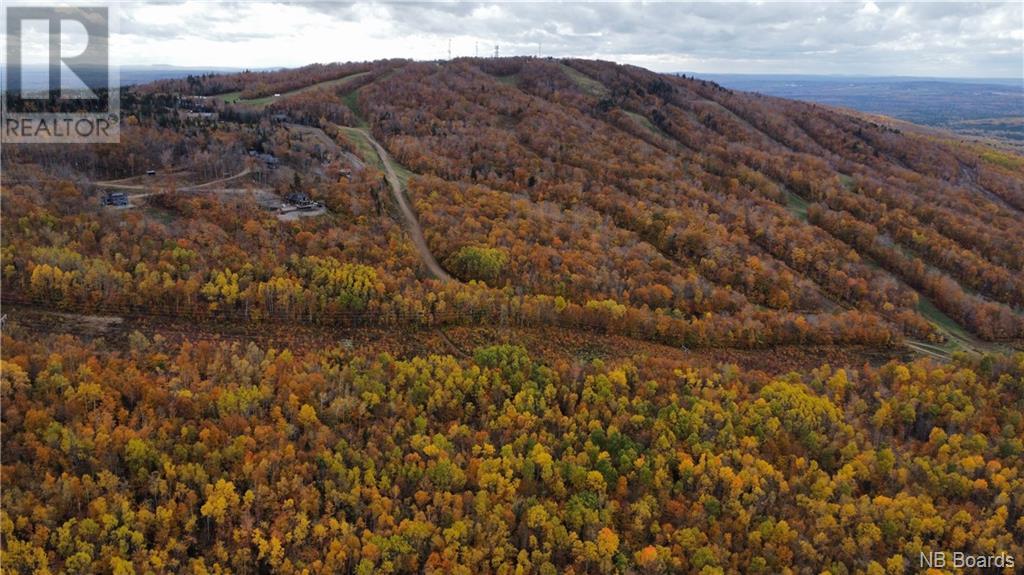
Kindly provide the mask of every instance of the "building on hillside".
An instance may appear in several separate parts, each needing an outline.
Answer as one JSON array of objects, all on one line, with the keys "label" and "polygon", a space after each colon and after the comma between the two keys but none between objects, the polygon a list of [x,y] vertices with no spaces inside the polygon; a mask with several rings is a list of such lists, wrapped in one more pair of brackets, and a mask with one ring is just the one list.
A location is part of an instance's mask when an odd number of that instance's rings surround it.
[{"label": "building on hillside", "polygon": [[279,159],[274,156],[274,155],[266,153],[258,153],[252,154],[251,152],[249,153],[265,166],[264,167],[270,170],[274,170],[278,168],[279,164]]},{"label": "building on hillside", "polygon": [[107,192],[103,199],[103,205],[117,207],[125,207],[129,206],[129,201],[127,193],[122,191],[110,191],[112,192]]},{"label": "building on hillside", "polygon": [[217,112],[205,111],[190,111],[186,110],[181,112],[180,116],[182,120],[195,122],[196,123],[210,123],[217,122],[219,118],[219,114]]},{"label": "building on hillside", "polygon": [[322,203],[312,200],[305,192],[290,192],[285,197],[285,204],[282,208],[282,212],[294,211],[313,210],[323,207]]},{"label": "building on hillside", "polygon": [[309,203],[313,200],[304,192],[291,192],[284,197],[288,202],[295,205],[299,205]]}]

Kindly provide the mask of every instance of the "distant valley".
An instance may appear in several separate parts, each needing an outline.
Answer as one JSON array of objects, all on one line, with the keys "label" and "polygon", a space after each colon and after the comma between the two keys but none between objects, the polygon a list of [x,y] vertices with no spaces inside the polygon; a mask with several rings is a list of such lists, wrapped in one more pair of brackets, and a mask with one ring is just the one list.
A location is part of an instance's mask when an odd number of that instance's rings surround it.
[{"label": "distant valley", "polygon": [[710,80],[728,88],[785,98],[808,101],[889,116],[922,125],[948,129],[964,135],[999,139],[1018,148],[1024,145],[1024,79],[957,79],[933,78],[785,75],[696,74],[696,78]]}]

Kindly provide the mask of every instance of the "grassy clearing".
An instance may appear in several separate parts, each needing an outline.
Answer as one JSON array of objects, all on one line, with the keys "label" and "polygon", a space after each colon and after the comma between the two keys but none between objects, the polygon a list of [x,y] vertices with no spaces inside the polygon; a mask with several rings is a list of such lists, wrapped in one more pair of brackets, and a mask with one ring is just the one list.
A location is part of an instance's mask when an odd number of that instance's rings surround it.
[{"label": "grassy clearing", "polygon": [[610,93],[607,87],[601,83],[565,64],[559,64],[563,70],[572,81],[586,93],[592,96],[599,97],[605,97]]},{"label": "grassy clearing", "polygon": [[970,339],[973,337],[967,332],[954,320],[935,306],[933,302],[922,294],[918,293],[918,303],[916,308],[919,313],[941,330],[959,339]]},{"label": "grassy clearing", "polygon": [[981,158],[988,162],[1012,170],[1024,170],[1024,157],[1013,154],[1003,152],[994,150],[990,150],[982,153]]},{"label": "grassy clearing", "polygon": [[1004,344],[982,341],[970,333],[954,320],[936,307],[930,300],[919,293],[919,299],[917,307],[917,311],[946,335],[947,341],[940,345],[932,345],[942,349],[949,353],[960,351],[975,353],[1013,353],[1013,347]]},{"label": "grassy clearing", "polygon": [[841,184],[845,187],[847,191],[853,191],[855,181],[853,177],[849,175],[845,174],[840,174],[839,177]]},{"label": "grassy clearing", "polygon": [[[947,336],[947,348],[951,351],[967,351],[976,353],[1009,351],[1008,347],[999,344],[982,341],[972,334],[955,320],[936,307],[932,301],[919,290],[915,290],[918,295],[917,311]],[[915,260],[921,259],[914,250],[894,241],[893,245],[908,259]],[[980,295],[969,288],[960,284],[965,292],[974,295]],[[926,262],[926,266],[930,271],[944,273]]]},{"label": "grassy clearing", "polygon": [[504,76],[495,76],[495,79],[499,82],[503,84],[514,86],[518,85],[519,78],[519,74],[511,74]]},{"label": "grassy clearing", "polygon": [[[356,154],[366,163],[375,167],[383,171],[385,169],[382,161],[376,150],[366,137],[359,129],[352,127],[338,126],[339,129],[356,150]],[[407,168],[391,158],[391,165],[403,188],[406,188],[409,179],[416,174]]]},{"label": "grassy clearing", "polygon": [[409,179],[415,174],[407,168],[397,162],[392,157],[392,166],[403,188],[407,190]]},{"label": "grassy clearing", "polygon": [[786,190],[786,207],[792,214],[802,221],[808,221],[808,209],[809,203],[804,199],[795,193],[787,189]]},{"label": "grassy clearing", "polygon": [[[955,352],[983,353],[990,352],[1008,353],[1013,350],[1009,347],[1004,345],[982,341],[970,333],[955,320],[941,310],[924,294],[900,280],[898,276],[890,273],[892,277],[896,278],[903,286],[914,291],[919,299],[914,309],[930,323],[945,337],[946,341],[940,344],[929,343],[910,339],[906,340],[908,347],[918,353],[929,356],[943,355],[942,359],[947,359]],[[869,258],[865,257],[863,263],[874,269],[889,272]],[[906,252],[907,257],[914,257],[912,253]],[[904,251],[903,247],[896,243],[897,248]]]},{"label": "grassy clearing", "polygon": [[235,103],[239,100],[241,95],[241,91],[236,91],[215,95],[211,97],[218,99],[227,104]]},{"label": "grassy clearing", "polygon": [[621,110],[639,126],[650,133],[662,137],[671,139],[671,136],[665,133],[652,123],[651,120],[641,114],[626,110]]},{"label": "grassy clearing", "polygon": [[368,128],[368,124],[364,119],[361,107],[358,101],[358,90],[352,90],[342,96],[342,101],[349,109],[357,119],[357,126],[364,128]]},{"label": "grassy clearing", "polygon": [[631,118],[643,127],[648,130],[652,132],[657,132],[657,127],[646,117],[638,113],[624,110],[627,116]]},{"label": "grassy clearing", "polygon": [[236,101],[236,104],[259,108],[265,107],[277,99],[278,99],[284,96],[274,97],[276,96],[266,96],[261,98],[251,99],[240,99]]},{"label": "grassy clearing", "polygon": [[287,92],[283,93],[279,96],[272,95],[258,98],[248,99],[240,98],[241,92],[232,92],[216,96],[227,104],[233,104],[257,108],[262,108],[279,99],[319,89],[329,89],[335,87],[339,87],[355,79],[368,74],[370,72],[362,72],[336,79],[318,83]]},{"label": "grassy clearing", "polygon": [[366,164],[371,165],[383,171],[385,167],[375,149],[366,138],[362,132],[355,128],[343,126],[338,126],[339,130],[344,134],[344,136],[355,149],[356,153]]}]

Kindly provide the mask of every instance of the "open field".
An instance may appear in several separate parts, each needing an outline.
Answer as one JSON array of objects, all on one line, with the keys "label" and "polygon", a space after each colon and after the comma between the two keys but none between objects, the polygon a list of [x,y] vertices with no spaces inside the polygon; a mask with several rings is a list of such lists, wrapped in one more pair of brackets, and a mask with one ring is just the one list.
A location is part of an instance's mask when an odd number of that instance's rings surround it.
[{"label": "open field", "polygon": [[595,97],[604,97],[608,95],[609,91],[607,87],[599,81],[592,78],[570,66],[562,65],[563,72],[578,86],[586,93]]},{"label": "open field", "polygon": [[291,96],[317,90],[329,90],[342,87],[349,82],[367,74],[366,72],[353,74],[340,78],[319,83],[282,93],[279,95],[270,95],[262,97],[249,99],[241,98],[242,91],[230,92],[214,96],[214,98],[226,104],[236,105],[258,109],[260,109],[279,99],[285,99]]}]

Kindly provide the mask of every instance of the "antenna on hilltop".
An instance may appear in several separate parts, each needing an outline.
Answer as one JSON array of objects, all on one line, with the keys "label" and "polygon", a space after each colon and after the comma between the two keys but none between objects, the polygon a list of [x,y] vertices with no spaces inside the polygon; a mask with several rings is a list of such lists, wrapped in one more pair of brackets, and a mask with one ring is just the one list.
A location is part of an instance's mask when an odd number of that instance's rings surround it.
[{"label": "antenna on hilltop", "polygon": [[479,56],[479,41],[475,42],[475,48],[474,55],[477,59]]},{"label": "antenna on hilltop", "polygon": [[499,45],[496,44],[494,50],[494,58],[499,58]]},{"label": "antenna on hilltop", "polygon": [[451,40],[449,37],[448,44],[448,60],[451,60],[452,56],[451,51]]}]

